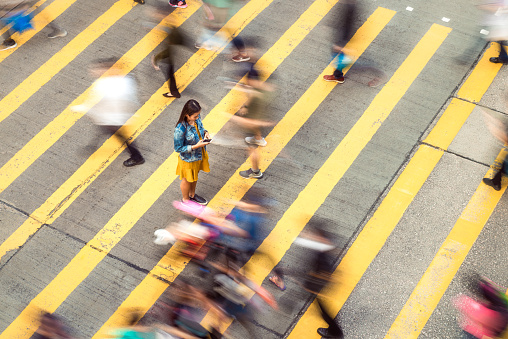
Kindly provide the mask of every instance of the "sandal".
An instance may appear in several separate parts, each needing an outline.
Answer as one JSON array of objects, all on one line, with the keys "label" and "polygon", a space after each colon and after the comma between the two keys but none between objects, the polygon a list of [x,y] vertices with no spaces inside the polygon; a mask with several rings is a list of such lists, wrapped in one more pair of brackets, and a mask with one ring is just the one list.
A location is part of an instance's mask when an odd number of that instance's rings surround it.
[{"label": "sandal", "polygon": [[141,4],[145,4],[145,0],[134,0],[134,2]]},{"label": "sandal", "polygon": [[270,281],[274,284],[282,291],[283,291],[287,288],[286,287],[283,280],[280,277],[276,276],[272,276],[269,278],[269,282]]}]

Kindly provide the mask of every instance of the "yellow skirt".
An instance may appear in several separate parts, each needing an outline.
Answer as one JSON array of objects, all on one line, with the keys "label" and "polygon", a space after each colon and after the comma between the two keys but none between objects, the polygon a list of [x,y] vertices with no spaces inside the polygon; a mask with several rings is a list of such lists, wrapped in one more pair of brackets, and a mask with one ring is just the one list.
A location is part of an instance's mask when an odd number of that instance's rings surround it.
[{"label": "yellow skirt", "polygon": [[203,157],[202,155],[202,160],[191,162],[187,162],[178,157],[178,163],[176,171],[176,174],[180,176],[180,181],[184,178],[189,182],[194,182],[198,180],[198,175],[199,171],[209,172],[210,170],[209,168],[208,155],[205,149],[203,147],[202,151]]}]

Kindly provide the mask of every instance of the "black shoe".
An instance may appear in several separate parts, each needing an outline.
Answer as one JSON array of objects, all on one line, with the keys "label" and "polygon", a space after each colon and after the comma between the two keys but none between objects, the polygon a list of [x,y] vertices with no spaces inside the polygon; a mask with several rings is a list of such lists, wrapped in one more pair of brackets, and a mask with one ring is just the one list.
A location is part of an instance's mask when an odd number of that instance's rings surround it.
[{"label": "black shoe", "polygon": [[208,204],[208,201],[204,198],[196,194],[194,194],[194,197],[189,197],[190,200],[204,206]]},{"label": "black shoe", "polygon": [[13,39],[9,38],[10,39],[6,39],[1,45],[0,43],[0,51],[6,50],[17,47],[17,44]]},{"label": "black shoe", "polygon": [[145,0],[134,0],[134,2],[141,4],[145,4]]},{"label": "black shoe", "polygon": [[508,64],[508,60],[503,61],[503,60],[498,57],[492,57],[488,60],[493,63],[497,63]]},{"label": "black shoe", "polygon": [[491,179],[487,178],[483,178],[483,182],[487,185],[493,187],[496,191],[500,191],[501,189],[501,184],[499,183],[493,183],[495,182]]},{"label": "black shoe", "polygon": [[342,339],[344,337],[341,335],[337,335],[329,333],[329,332],[328,328],[318,328],[316,332],[324,338],[340,338]]},{"label": "black shoe", "polygon": [[172,98],[172,97],[176,98],[180,98],[181,96],[181,94],[179,93],[174,94],[169,92],[168,93],[164,93],[163,96],[167,98]]},{"label": "black shoe", "polygon": [[145,161],[142,157],[142,159],[137,161],[131,158],[130,158],[123,162],[123,165],[127,167],[130,167],[143,164]]}]

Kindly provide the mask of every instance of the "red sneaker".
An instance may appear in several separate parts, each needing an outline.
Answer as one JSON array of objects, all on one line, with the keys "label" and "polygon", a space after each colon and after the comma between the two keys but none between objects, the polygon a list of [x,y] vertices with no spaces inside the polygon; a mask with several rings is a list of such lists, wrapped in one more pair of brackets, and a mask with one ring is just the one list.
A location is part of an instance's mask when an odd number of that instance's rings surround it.
[{"label": "red sneaker", "polygon": [[232,61],[236,62],[240,62],[249,61],[250,59],[250,57],[246,55],[243,55],[239,53],[239,54],[236,55],[232,57]]},{"label": "red sneaker", "polygon": [[345,80],[343,76],[338,78],[333,75],[324,75],[323,79],[326,81],[335,82],[342,84]]}]

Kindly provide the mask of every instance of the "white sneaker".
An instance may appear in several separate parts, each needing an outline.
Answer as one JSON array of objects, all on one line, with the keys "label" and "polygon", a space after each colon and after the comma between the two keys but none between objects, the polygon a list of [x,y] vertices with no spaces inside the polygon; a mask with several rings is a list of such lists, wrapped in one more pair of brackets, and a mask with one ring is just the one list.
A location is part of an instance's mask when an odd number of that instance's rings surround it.
[{"label": "white sneaker", "polygon": [[55,38],[60,37],[64,37],[68,34],[66,30],[62,29],[56,29],[54,30],[48,34],[48,38],[52,39]]},{"label": "white sneaker", "polygon": [[253,137],[246,137],[245,140],[248,144],[253,144],[264,147],[268,144],[264,138],[258,139],[252,136]]}]

